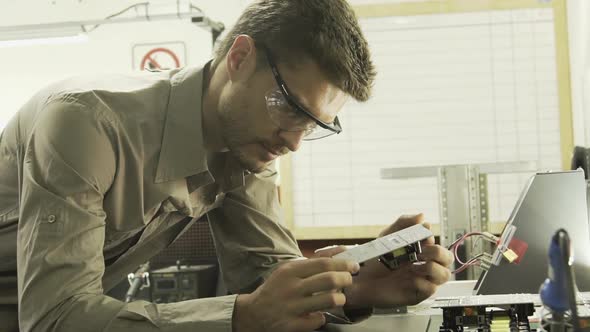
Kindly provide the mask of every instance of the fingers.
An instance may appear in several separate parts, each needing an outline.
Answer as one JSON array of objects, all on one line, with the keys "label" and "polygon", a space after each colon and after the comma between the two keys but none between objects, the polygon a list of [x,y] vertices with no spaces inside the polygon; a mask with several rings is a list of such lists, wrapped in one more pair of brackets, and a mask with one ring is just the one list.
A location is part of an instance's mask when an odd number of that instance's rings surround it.
[{"label": "fingers", "polygon": [[332,290],[338,290],[352,285],[353,281],[352,275],[347,272],[327,272],[315,275],[303,280],[300,288],[304,296],[308,296],[320,292]]},{"label": "fingers", "polygon": [[423,223],[424,219],[424,215],[421,213],[414,215],[403,215],[398,218],[394,223],[390,225],[379,234],[380,237],[389,234],[399,231],[399,230],[407,228],[417,224]]},{"label": "fingers", "polygon": [[341,272],[356,273],[360,268],[359,264],[355,262],[340,259],[324,258],[318,258],[314,259],[303,260],[291,262],[280,267],[284,271],[296,277],[302,278],[306,278],[320,273],[333,271],[334,272]]},{"label": "fingers", "polygon": [[424,222],[424,216],[423,212],[415,215],[402,215],[400,218],[399,216],[398,220],[394,223],[398,225],[398,230],[406,228],[414,225],[419,224]]},{"label": "fingers", "polygon": [[313,256],[311,257],[314,258],[327,257],[331,257],[347,250],[345,246],[335,246],[331,247],[321,248],[315,251]]},{"label": "fingers", "polygon": [[411,305],[417,304],[421,302],[429,297],[435,293],[437,286],[433,283],[423,278],[415,278],[413,287],[409,287],[407,291],[407,299],[411,300],[409,301]]},{"label": "fingers", "polygon": [[320,294],[304,298],[294,303],[299,313],[305,313],[317,311],[325,311],[337,307],[342,307],[346,302],[346,297],[343,293],[339,292],[329,292]]},{"label": "fingers", "polygon": [[[434,235],[422,241],[421,244],[426,246],[429,245],[434,245],[435,243]],[[423,224],[426,229],[431,230],[431,224],[427,222],[424,222]]]},{"label": "fingers", "polygon": [[436,285],[441,285],[448,281],[451,277],[451,273],[449,269],[438,264],[433,262],[427,262],[423,264],[416,264],[412,265],[412,270],[415,274],[424,278]]},{"label": "fingers", "polygon": [[325,318],[322,312],[312,312],[307,314],[304,314],[297,318],[292,322],[292,331],[314,331],[318,329],[325,324]]},{"label": "fingers", "polygon": [[240,317],[237,321],[243,321],[250,325],[252,331],[312,331],[324,325],[325,319],[321,311],[343,306],[346,301],[345,295],[336,290],[352,285],[352,273],[358,272],[360,266],[355,262],[331,258],[315,258],[288,262],[283,264],[276,269],[265,282],[252,293],[239,295],[236,301],[236,317]]},{"label": "fingers", "polygon": [[422,247],[422,253],[418,255],[418,258],[423,261],[433,261],[445,267],[449,266],[453,263],[454,259],[452,252],[443,247],[439,245],[429,245]]}]

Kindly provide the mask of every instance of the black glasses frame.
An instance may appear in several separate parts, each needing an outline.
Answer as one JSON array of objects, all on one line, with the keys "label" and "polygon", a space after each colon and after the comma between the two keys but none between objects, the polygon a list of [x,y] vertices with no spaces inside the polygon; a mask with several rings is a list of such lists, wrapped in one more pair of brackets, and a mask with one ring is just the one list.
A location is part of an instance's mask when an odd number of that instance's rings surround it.
[{"label": "black glasses frame", "polygon": [[332,132],[338,134],[342,132],[342,128],[339,121],[338,117],[336,116],[331,124],[325,122],[316,117],[297,102],[290,92],[286,84],[282,78],[279,72],[273,57],[267,47],[261,47],[264,51],[272,72],[275,80],[283,96],[289,105],[299,112],[304,114],[315,122],[319,126]]}]

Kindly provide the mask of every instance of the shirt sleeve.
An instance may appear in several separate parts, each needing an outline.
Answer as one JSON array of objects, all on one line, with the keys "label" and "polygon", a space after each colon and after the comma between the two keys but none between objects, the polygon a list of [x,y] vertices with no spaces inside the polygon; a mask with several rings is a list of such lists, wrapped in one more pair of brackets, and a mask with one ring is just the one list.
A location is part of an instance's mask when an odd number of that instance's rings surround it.
[{"label": "shirt sleeve", "polygon": [[115,175],[118,160],[116,122],[102,107],[79,102],[70,96],[66,99],[53,101],[40,112],[25,145],[22,169],[19,228],[17,242],[19,311],[20,330],[24,332],[49,331],[59,332],[82,331],[143,331],[147,332],[156,331],[178,332],[185,331],[230,332],[235,296],[201,299],[169,304],[156,304],[140,301],[127,304],[104,295],[102,285],[104,269],[103,246],[105,238],[105,221],[108,217],[103,209],[103,199]]},{"label": "shirt sleeve", "polygon": [[[245,186],[226,195],[223,206],[208,213],[209,221],[225,283],[229,291],[233,293],[247,293],[251,292],[262,283],[279,264],[293,259],[305,259],[302,255],[295,239],[291,232],[282,225],[282,212],[278,197],[277,185],[275,183],[277,173],[273,171],[272,175],[248,175],[245,180]],[[326,321],[337,324],[350,324],[360,322],[371,316],[373,310],[371,306],[361,308],[343,308],[331,310],[325,313]]]},{"label": "shirt sleeve", "polygon": [[282,225],[282,217],[281,208],[278,198],[278,188],[275,182],[277,175],[275,171],[265,175],[256,175],[252,174],[245,176],[245,186],[227,193],[222,206],[208,213],[211,228],[223,277],[229,291],[233,293],[246,293],[252,291],[265,280],[272,271],[282,262],[295,259],[301,259],[302,255],[294,237],[288,229]]}]

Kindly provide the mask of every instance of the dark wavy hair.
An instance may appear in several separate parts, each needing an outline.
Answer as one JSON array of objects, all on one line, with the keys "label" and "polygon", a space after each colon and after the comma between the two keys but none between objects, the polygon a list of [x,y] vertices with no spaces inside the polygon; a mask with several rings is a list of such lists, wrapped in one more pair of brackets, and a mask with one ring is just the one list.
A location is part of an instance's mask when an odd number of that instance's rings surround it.
[{"label": "dark wavy hair", "polygon": [[[358,101],[365,101],[369,99],[376,71],[370,57],[370,51],[353,10],[346,0],[261,0],[250,4],[242,14],[233,28],[221,42],[215,52],[214,68],[218,65],[227,54],[237,36],[244,34],[253,38],[257,46],[263,45],[271,50],[278,62],[282,61],[291,64],[297,64],[297,60],[306,56],[315,61],[334,85]],[[257,52],[258,56],[257,63],[264,67],[266,63],[263,52]]]}]

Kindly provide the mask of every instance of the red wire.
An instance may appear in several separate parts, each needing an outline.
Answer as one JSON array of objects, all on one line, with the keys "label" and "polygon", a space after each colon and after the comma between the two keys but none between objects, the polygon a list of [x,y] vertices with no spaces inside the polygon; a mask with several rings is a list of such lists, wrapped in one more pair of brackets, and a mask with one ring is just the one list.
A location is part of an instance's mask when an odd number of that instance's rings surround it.
[{"label": "red wire", "polygon": [[472,236],[477,235],[483,236],[484,234],[480,232],[470,232],[465,234],[458,239],[453,242],[448,248],[451,249],[454,255],[455,259],[461,266],[451,273],[457,274],[461,272],[471,266],[477,265],[481,265],[479,259],[475,258],[470,259],[466,262],[464,262],[459,258],[457,250],[463,243],[467,238]]},{"label": "red wire", "polygon": [[479,259],[475,258],[470,260],[469,261],[454,271],[451,272],[454,274],[459,273],[471,266],[477,266],[481,265],[481,263]]},{"label": "red wire", "polygon": [[449,247],[449,249],[452,249],[455,257],[455,260],[459,263],[463,265],[467,263],[463,262],[458,256],[457,250],[460,245],[462,245],[465,240],[466,239],[471,236],[476,235],[484,235],[483,233],[479,232],[471,232],[465,234],[461,237],[452,243]]},{"label": "red wire", "polygon": [[456,274],[462,272],[468,268],[468,267],[475,266],[479,266],[480,264],[480,262],[478,261],[474,261],[474,262],[467,264],[466,264],[462,266],[456,270],[451,273]]}]

